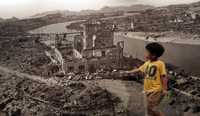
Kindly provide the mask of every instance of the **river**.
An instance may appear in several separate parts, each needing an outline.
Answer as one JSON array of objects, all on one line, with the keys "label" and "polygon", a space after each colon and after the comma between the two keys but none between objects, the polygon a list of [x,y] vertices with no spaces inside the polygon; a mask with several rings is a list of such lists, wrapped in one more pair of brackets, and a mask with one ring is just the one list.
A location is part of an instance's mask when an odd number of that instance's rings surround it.
[{"label": "river", "polygon": [[39,28],[29,31],[29,33],[37,34],[44,33],[64,33],[68,32],[69,33],[74,32],[78,32],[75,30],[67,29],[66,26],[71,25],[69,24],[82,21],[84,20],[78,20],[74,21],[71,21],[62,23],[58,23],[45,26]]}]

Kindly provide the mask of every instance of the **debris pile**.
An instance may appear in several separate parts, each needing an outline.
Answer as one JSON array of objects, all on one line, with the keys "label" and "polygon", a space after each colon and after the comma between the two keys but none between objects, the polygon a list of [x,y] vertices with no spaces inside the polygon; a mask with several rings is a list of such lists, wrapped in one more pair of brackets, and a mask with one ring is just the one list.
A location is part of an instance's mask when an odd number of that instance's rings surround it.
[{"label": "debris pile", "polygon": [[175,72],[171,71],[169,71],[169,86],[172,92],[171,99],[172,97],[172,99],[169,104],[178,108],[178,110],[182,111],[183,112],[190,112],[193,114],[200,114],[200,84],[199,86],[200,79],[197,77],[190,76],[182,72],[180,73]]},{"label": "debris pile", "polygon": [[[16,76],[17,75],[2,74],[0,80],[0,114],[4,115],[13,116],[71,116],[110,116],[114,115],[121,116],[125,116],[125,111],[121,106],[119,107],[120,99],[114,96],[106,90],[103,89],[94,84],[88,85],[84,84],[80,82],[70,82],[62,86],[58,85],[50,86],[44,83],[22,77]],[[121,109],[120,112],[115,109]]]},{"label": "debris pile", "polygon": [[22,72],[25,72],[30,74],[39,75],[43,75],[44,72],[48,63],[50,62],[48,58],[45,55],[44,50],[48,50],[49,48],[41,44],[36,42],[37,38],[30,36],[26,35],[28,36],[5,37],[0,37],[0,59],[0,65],[3,66],[8,67],[8,68]]}]

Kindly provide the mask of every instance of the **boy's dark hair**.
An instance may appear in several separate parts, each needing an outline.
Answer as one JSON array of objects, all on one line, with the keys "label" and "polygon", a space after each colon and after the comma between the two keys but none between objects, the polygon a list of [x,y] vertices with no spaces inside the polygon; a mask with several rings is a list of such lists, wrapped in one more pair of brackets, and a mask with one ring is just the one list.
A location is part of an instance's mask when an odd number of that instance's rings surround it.
[{"label": "boy's dark hair", "polygon": [[149,53],[156,56],[156,58],[161,57],[163,54],[165,50],[163,46],[161,44],[154,42],[152,43],[150,43],[145,46],[147,47],[145,47],[148,52],[149,50]]}]

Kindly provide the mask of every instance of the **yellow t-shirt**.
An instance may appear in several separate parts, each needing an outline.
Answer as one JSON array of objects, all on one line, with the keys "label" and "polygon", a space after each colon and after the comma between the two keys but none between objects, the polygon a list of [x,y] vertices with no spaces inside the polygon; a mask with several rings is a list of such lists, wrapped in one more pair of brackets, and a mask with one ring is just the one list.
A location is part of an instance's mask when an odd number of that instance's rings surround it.
[{"label": "yellow t-shirt", "polygon": [[139,70],[145,74],[144,85],[144,91],[147,92],[157,92],[162,91],[162,84],[161,80],[162,76],[167,74],[166,71],[165,63],[162,61],[158,60],[156,61],[152,61],[154,62],[149,61],[145,62],[142,66],[139,67]]}]

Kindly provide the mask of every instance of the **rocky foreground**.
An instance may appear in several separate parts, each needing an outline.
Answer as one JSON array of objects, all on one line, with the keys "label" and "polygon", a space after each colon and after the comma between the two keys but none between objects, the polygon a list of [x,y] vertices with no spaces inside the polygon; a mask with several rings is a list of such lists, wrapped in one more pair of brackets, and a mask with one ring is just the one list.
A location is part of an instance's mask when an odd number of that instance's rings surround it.
[{"label": "rocky foreground", "polygon": [[115,115],[120,116],[126,116],[126,111],[120,104],[120,98],[116,97],[106,90],[99,87],[94,83],[92,84],[84,84],[81,82],[71,82],[73,81],[58,82],[55,80],[43,80],[42,78],[36,77],[26,74],[20,73],[13,71],[7,69],[1,68],[0,73],[0,116],[111,116]]}]

